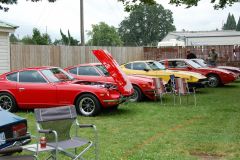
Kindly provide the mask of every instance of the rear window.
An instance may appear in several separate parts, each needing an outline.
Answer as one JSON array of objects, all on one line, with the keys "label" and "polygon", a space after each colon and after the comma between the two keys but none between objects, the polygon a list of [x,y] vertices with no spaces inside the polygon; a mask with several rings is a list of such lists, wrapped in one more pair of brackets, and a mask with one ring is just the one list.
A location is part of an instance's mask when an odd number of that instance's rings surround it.
[{"label": "rear window", "polygon": [[17,77],[18,73],[17,75],[18,72],[17,72],[15,73],[14,73],[7,75],[7,79],[10,81],[18,82],[17,81]]},{"label": "rear window", "polygon": [[68,71],[72,74],[78,75],[76,74],[78,74],[77,71],[77,67],[71,69]]}]

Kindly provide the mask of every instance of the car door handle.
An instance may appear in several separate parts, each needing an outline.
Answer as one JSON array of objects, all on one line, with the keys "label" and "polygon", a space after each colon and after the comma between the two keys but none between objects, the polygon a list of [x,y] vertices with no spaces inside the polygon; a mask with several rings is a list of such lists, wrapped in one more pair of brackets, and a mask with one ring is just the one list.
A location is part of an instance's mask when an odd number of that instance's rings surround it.
[{"label": "car door handle", "polygon": [[26,89],[24,88],[19,88],[19,91],[24,91]]}]

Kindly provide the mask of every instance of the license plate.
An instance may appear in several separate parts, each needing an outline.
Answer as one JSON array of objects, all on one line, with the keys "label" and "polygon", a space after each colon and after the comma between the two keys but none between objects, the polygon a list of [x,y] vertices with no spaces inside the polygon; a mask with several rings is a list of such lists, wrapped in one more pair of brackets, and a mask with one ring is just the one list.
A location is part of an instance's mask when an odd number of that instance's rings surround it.
[{"label": "license plate", "polygon": [[2,132],[0,134],[0,145],[5,144],[5,138],[6,140],[5,135],[5,134],[6,133]]}]

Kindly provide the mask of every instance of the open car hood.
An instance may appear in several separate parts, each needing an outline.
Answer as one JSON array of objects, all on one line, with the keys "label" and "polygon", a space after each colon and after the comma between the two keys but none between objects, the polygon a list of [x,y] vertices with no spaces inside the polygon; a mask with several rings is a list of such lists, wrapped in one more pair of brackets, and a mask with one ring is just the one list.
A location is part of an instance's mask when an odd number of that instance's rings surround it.
[{"label": "open car hood", "polygon": [[109,53],[105,50],[92,50],[93,53],[101,63],[105,66],[109,73],[116,83],[121,94],[125,96],[129,96],[133,94],[133,89],[132,85],[130,81],[125,74],[125,73],[122,72],[118,64]]}]

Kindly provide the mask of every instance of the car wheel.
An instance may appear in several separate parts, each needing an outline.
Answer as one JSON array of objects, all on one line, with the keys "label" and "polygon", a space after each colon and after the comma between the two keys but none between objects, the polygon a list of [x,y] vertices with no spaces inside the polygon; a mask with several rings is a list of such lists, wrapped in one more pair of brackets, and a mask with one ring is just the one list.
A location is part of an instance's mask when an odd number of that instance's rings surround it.
[{"label": "car wheel", "polygon": [[77,99],[76,104],[76,108],[79,114],[81,114],[85,116],[94,116],[100,112],[101,108],[100,102],[99,101],[94,95],[90,94],[84,94],[82,95]]},{"label": "car wheel", "polygon": [[220,80],[218,76],[216,75],[211,74],[211,75],[206,76],[208,77],[208,82],[209,80],[208,85],[210,87],[216,87],[220,85]]},{"label": "car wheel", "polygon": [[14,98],[11,94],[7,93],[0,93],[0,108],[1,108],[10,112],[15,112],[17,109],[17,104]]},{"label": "car wheel", "polygon": [[138,102],[142,100],[143,99],[143,95],[141,89],[138,87],[134,85],[133,87],[134,91],[133,95],[130,97],[129,101],[132,102]]}]

